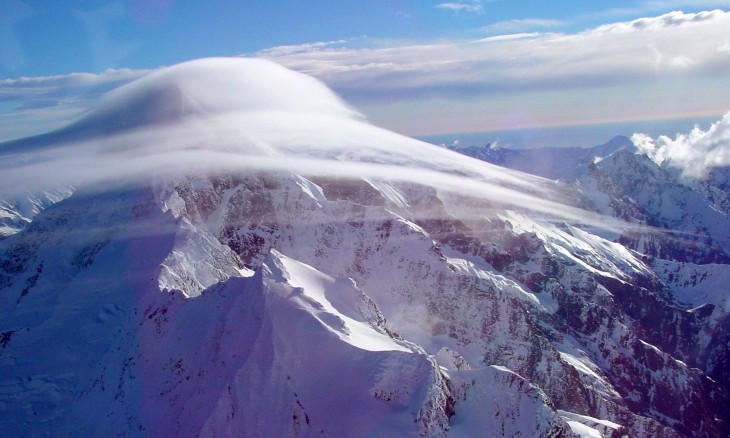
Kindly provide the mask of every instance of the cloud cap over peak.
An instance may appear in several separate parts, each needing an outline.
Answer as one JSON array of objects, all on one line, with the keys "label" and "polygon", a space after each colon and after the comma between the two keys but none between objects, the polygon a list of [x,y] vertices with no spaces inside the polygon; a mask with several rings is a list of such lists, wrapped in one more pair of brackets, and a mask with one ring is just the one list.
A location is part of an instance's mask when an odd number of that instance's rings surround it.
[{"label": "cloud cap over peak", "polygon": [[[68,129],[46,134],[43,144],[34,144],[35,139],[23,139],[0,145],[0,198],[11,199],[25,193],[39,193],[71,187],[87,190],[104,191],[122,186],[150,184],[154,178],[184,178],[189,175],[267,171],[299,175],[344,178],[365,178],[412,183],[483,200],[489,203],[508,204],[565,218],[594,219],[591,214],[555,201],[563,196],[551,181],[496,166],[371,125],[357,115],[321,82],[264,60],[215,58],[191,62],[156,71],[107,95],[85,120],[73,125],[76,136],[68,136]],[[212,84],[221,87],[218,93],[206,93]],[[131,117],[131,123],[119,128],[126,115]]]},{"label": "cloud cap over peak", "polygon": [[290,70],[270,61],[250,58],[207,58],[187,62],[155,71],[140,79],[117,89],[105,95],[80,124],[133,125],[178,118],[193,114],[198,115],[229,112],[274,110],[324,114],[349,118],[357,117],[357,113],[352,109],[325,85],[312,77]]}]

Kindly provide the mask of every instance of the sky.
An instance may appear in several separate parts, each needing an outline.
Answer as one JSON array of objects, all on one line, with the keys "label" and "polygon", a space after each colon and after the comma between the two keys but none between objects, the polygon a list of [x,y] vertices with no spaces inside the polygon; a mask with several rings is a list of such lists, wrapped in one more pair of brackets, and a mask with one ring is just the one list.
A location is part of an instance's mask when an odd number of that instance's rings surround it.
[{"label": "sky", "polygon": [[422,137],[460,133],[624,124],[629,131],[642,122],[670,121],[664,129],[679,129],[680,122],[718,120],[730,107],[730,0],[551,1],[477,0],[448,2],[419,0],[323,1],[234,1],[148,0],[102,1],[2,0],[0,20],[0,141],[44,132],[69,122],[91,106],[100,95],[158,68],[201,57],[222,56],[263,57],[322,80],[377,125],[411,136]]}]

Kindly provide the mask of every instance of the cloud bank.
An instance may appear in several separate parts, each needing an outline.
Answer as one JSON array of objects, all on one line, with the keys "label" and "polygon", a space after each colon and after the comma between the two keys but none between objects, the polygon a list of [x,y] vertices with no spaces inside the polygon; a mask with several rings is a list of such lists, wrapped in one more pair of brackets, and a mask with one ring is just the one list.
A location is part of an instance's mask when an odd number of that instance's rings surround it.
[{"label": "cloud bank", "polygon": [[560,23],[525,21],[498,24],[506,34],[477,39],[401,45],[378,48],[330,48],[290,54],[273,54],[269,51],[257,54],[296,70],[320,78],[378,123],[411,135],[622,121],[626,120],[699,117],[725,113],[730,98],[730,52],[723,49],[727,44],[730,12],[716,10],[696,13],[673,12],[659,16],[606,25],[575,34],[533,31],[559,29]]},{"label": "cloud bank", "polygon": [[15,79],[0,79],[0,102],[17,102],[21,104],[39,99],[57,102],[66,97],[95,99],[104,93],[144,75],[148,71],[144,70],[118,69],[110,69],[98,74],[88,73],[74,73],[63,75],[40,77],[23,77]]},{"label": "cloud bank", "polygon": [[[346,97],[354,97],[358,100],[443,95],[460,97],[494,93],[510,90],[570,88],[585,86],[600,86],[620,82],[655,79],[688,73],[720,74],[730,69],[730,56],[719,56],[718,51],[728,38],[726,29],[730,28],[730,13],[716,10],[692,14],[674,12],[657,17],[606,25],[575,35],[555,33],[526,34],[466,41],[443,42],[376,49],[347,49],[315,51],[289,54],[266,51],[259,54],[291,68],[320,78]],[[677,62],[683,58],[690,62]]]},{"label": "cloud bank", "polygon": [[705,132],[697,125],[689,134],[677,134],[674,139],[667,136],[660,136],[654,139],[647,135],[639,133],[634,134],[631,139],[641,153],[645,154],[660,165],[665,163],[670,166],[681,169],[684,176],[691,178],[704,178],[713,168],[730,166],[730,111],[719,121],[713,124]]}]

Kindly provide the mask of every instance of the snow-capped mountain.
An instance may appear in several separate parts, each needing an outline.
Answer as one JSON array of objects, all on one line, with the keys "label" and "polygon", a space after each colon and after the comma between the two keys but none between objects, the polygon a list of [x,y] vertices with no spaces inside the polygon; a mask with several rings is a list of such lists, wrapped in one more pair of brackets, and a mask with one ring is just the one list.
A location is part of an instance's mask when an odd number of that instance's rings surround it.
[{"label": "snow-capped mountain", "polygon": [[[681,171],[666,164],[660,166],[638,150],[627,137],[616,137],[606,144],[590,148],[568,148],[566,152],[558,148],[514,150],[490,147],[471,147],[460,149],[462,153],[489,162],[550,178],[558,178],[574,191],[573,195],[587,208],[640,226],[623,229],[614,240],[641,254],[678,298],[697,306],[708,303],[730,310],[730,297],[726,285],[730,280],[730,216],[729,201],[730,167],[711,168],[706,179],[691,179],[683,176]],[[570,172],[559,171],[561,161]]]},{"label": "snow-capped mountain", "polygon": [[[477,147],[465,148],[459,151],[483,160],[513,167],[519,162],[523,169],[537,175],[557,177],[557,173],[544,164],[566,160],[572,172],[560,174],[561,183],[573,189],[575,198],[588,208],[636,225],[619,230],[612,239],[636,253],[653,272],[672,298],[691,308],[689,312],[715,312],[722,308],[717,324],[700,343],[704,343],[716,351],[705,359],[703,354],[698,354],[697,346],[688,343],[685,347],[711,376],[718,381],[728,382],[727,344],[716,335],[727,331],[727,313],[730,309],[730,221],[727,205],[730,177],[727,166],[711,168],[706,179],[693,179],[685,177],[680,170],[665,163],[660,165],[638,151],[628,138],[618,137],[605,145],[573,151],[572,155],[566,155],[558,149],[510,150],[489,147]],[[675,336],[669,336],[669,344],[676,344]]]},{"label": "snow-capped mountain", "polygon": [[56,189],[45,192],[37,193],[23,193],[18,196],[0,199],[0,239],[18,232],[27,226],[38,213],[47,207],[69,196],[74,191],[67,187],[66,189]]},{"label": "snow-capped mountain", "polygon": [[[606,212],[586,194],[573,206],[574,191],[549,180],[499,167],[373,127],[319,82],[265,61],[249,59],[208,59],[162,69],[105,97],[97,108],[69,128],[37,138],[0,145],[3,162],[27,163],[3,168],[1,182],[16,181],[23,191],[3,183],[5,200],[72,186],[67,194],[50,200],[0,240],[0,417],[3,433],[12,436],[104,435],[137,436],[719,436],[729,433],[728,310],[714,303],[698,306],[681,299],[675,286],[637,244],[608,240],[617,223],[580,207]],[[588,174],[599,188],[605,158]],[[718,184],[702,198],[723,196]],[[682,228],[689,218],[667,223]],[[662,262],[688,263],[675,257]]]},{"label": "snow-capped mountain", "polygon": [[616,136],[607,143],[590,148],[568,147],[548,147],[529,149],[513,149],[500,147],[495,143],[484,146],[454,146],[449,148],[466,155],[494,164],[551,179],[563,179],[574,178],[583,173],[589,164],[596,160],[610,155],[619,150],[625,149],[634,151],[636,146],[625,136]]}]

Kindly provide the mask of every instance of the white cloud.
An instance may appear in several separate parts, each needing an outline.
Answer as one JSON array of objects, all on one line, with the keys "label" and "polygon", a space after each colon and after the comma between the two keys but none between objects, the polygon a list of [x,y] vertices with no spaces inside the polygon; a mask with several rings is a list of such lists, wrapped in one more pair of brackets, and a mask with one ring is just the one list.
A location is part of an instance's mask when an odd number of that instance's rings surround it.
[{"label": "white cloud", "polygon": [[706,132],[697,125],[689,134],[677,134],[674,140],[666,136],[660,136],[654,139],[645,134],[637,133],[632,136],[632,140],[640,152],[645,154],[658,164],[665,163],[673,167],[680,168],[684,176],[692,178],[704,178],[712,168],[730,166],[730,111],[720,121],[713,123]]},{"label": "white cloud", "polygon": [[109,69],[101,73],[74,73],[63,75],[36,77],[23,77],[12,79],[0,79],[0,101],[28,99],[38,95],[49,96],[59,96],[77,90],[86,90],[109,89],[138,78],[145,74],[148,70],[116,69]]},{"label": "white cloud", "polygon": [[478,40],[480,42],[489,42],[506,41],[537,37],[542,35],[538,32],[522,32],[520,33],[512,33],[508,34],[491,36]]},{"label": "white cloud", "polygon": [[450,10],[456,13],[464,12],[473,13],[482,13],[484,10],[483,6],[477,1],[470,2],[449,2],[437,4],[435,8]]},{"label": "white cloud", "polygon": [[553,29],[565,26],[569,23],[563,20],[547,19],[528,18],[524,19],[516,19],[494,23],[480,28],[480,31],[489,34],[504,34],[521,33],[541,29]]},{"label": "white cloud", "polygon": [[688,11],[688,12],[730,7],[730,0],[645,0],[637,2],[632,6],[612,8],[588,14],[581,15],[581,18],[586,19],[606,18],[613,19],[627,17],[645,16],[664,13],[667,11]]},{"label": "white cloud", "polygon": [[657,17],[651,17],[641,18],[626,22],[614,23],[603,25],[590,32],[595,34],[614,33],[627,33],[662,30],[667,28],[684,26],[699,23],[706,21],[715,21],[728,14],[721,10],[713,10],[694,13],[685,13],[678,11],[670,12]]}]

